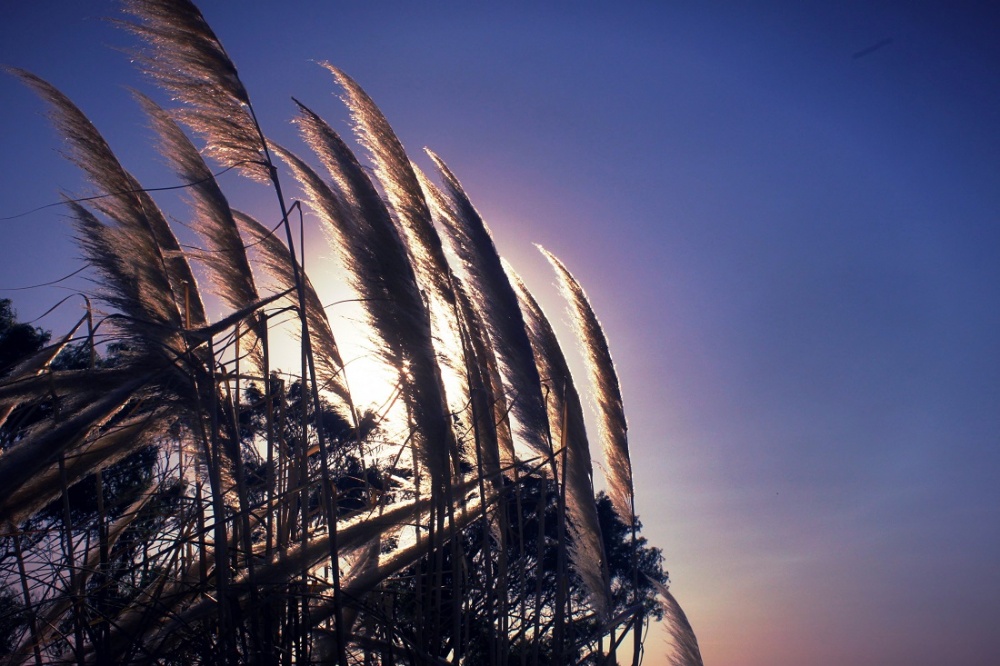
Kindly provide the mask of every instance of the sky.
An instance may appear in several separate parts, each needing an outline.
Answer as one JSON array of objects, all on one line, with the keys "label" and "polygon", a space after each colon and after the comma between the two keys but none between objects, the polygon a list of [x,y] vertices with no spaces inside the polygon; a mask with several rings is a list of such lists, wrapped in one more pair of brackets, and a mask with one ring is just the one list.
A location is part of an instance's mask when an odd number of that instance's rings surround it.
[{"label": "sky", "polygon": [[[329,74],[314,62],[328,60],[356,79],[378,103],[413,157],[428,145],[451,166],[492,229],[499,249],[523,275],[552,319],[565,320],[552,273],[531,243],[540,243],[560,257],[585,287],[605,327],[623,383],[640,518],[650,543],[662,548],[674,591],[699,637],[705,663],[714,666],[1000,664],[1000,198],[1000,17],[983,2],[503,2],[228,2],[205,0],[200,5],[239,68],[265,129],[280,141],[301,149],[290,124],[293,94],[347,133],[346,117]],[[132,41],[103,18],[117,14],[112,2],[39,1],[0,4],[0,63],[27,68],[61,88],[95,121],[125,164],[147,186],[171,185],[126,86],[144,87],[120,49]],[[60,191],[85,191],[34,96],[11,77],[0,76],[0,219],[56,202]],[[22,320],[35,319],[71,291],[54,287],[9,291],[59,278],[82,266],[63,213],[51,208],[0,222],[0,297],[12,298]],[[37,323],[58,332],[80,314],[78,298]],[[644,664],[664,665],[664,635],[652,630]],[[266,190],[239,189],[241,207],[270,206]]]}]

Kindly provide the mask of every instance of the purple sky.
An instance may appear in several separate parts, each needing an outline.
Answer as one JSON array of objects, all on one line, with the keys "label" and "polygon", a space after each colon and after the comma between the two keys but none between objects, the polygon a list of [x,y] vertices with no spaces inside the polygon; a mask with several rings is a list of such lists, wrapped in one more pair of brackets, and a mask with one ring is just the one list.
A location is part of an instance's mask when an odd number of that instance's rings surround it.
[{"label": "purple sky", "polygon": [[[292,94],[346,130],[345,115],[327,73],[309,61],[328,60],[354,77],[379,104],[414,158],[428,145],[450,164],[493,229],[501,250],[522,273],[553,319],[563,311],[545,261],[530,245],[537,241],[561,257],[584,285],[607,330],[625,391],[640,514],[650,541],[663,548],[676,596],[687,611],[710,666],[981,665],[1000,664],[1000,179],[1000,20],[981,3],[867,2],[733,2],[531,3],[412,3],[204,2],[201,7],[238,65],[265,127],[278,140],[299,148],[290,125]],[[152,152],[144,123],[124,86],[142,86],[119,48],[131,39],[99,18],[116,14],[113,2],[37,1],[0,7],[0,63],[28,68],[61,88],[89,114],[127,165],[147,187],[174,183]],[[0,218],[56,201],[60,189],[85,190],[27,88],[0,76]],[[81,266],[60,211],[51,209],[0,223],[0,287],[7,289],[55,279]],[[30,320],[70,292],[47,288],[1,292]],[[59,331],[80,311],[74,300],[38,324]],[[271,206],[266,191],[240,187],[240,207]],[[662,638],[652,634],[645,664],[662,665]]]}]

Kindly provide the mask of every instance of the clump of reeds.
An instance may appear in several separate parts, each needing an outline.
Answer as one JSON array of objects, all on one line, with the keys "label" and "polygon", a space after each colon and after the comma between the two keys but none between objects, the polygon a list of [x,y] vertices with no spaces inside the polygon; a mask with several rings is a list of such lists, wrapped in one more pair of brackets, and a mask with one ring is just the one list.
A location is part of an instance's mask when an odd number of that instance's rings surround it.
[{"label": "clump of reeds", "polygon": [[[596,497],[582,404],[559,340],[531,293],[500,257],[485,224],[454,174],[433,152],[440,187],[413,165],[385,118],[357,83],[332,66],[375,177],[327,122],[300,103],[296,123],[322,169],[267,139],[235,67],[197,7],[186,0],[129,0],[127,27],[144,43],[135,60],[181,107],[167,110],[137,94],[159,140],[159,148],[185,187],[200,248],[183,247],[155,200],[123,166],[85,114],[50,84],[29,72],[11,70],[47,102],[56,125],[97,194],[84,200],[66,199],[82,252],[94,272],[97,302],[73,333],[25,359],[0,380],[0,536],[2,540],[0,625],[9,631],[10,663],[460,663],[477,664],[606,663],[630,630],[638,662],[645,618],[663,616],[652,587],[666,582],[658,553],[639,538],[621,392],[604,335],[578,281],[548,252],[573,310],[599,411],[611,502]],[[358,410],[323,300],[304,269],[303,234],[296,241],[290,214],[305,205],[321,222],[361,303],[377,358],[391,370],[397,384],[383,412]],[[212,173],[230,167],[274,190],[276,206],[269,225],[233,208]],[[300,362],[295,372],[279,372],[272,362],[275,327],[294,322]],[[663,587],[666,610],[690,655],[698,649],[682,612]],[[274,155],[289,168],[304,198],[288,200]],[[229,314],[211,322],[204,302],[220,302]],[[461,263],[448,263],[440,232]],[[185,127],[204,143],[199,151]]]}]

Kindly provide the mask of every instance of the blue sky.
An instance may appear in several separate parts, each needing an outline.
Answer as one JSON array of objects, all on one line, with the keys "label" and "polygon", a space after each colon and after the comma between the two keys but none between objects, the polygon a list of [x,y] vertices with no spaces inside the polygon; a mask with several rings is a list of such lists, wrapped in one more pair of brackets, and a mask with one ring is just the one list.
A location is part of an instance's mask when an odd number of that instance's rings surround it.
[{"label": "blue sky", "polygon": [[[237,64],[267,130],[294,147],[292,94],[346,130],[346,119],[328,74],[310,61],[328,60],[355,78],[379,104],[413,156],[426,144],[448,161],[491,226],[501,250],[525,277],[553,319],[563,310],[535,241],[559,255],[582,282],[607,330],[625,390],[639,511],[649,540],[663,548],[675,592],[698,633],[706,663],[718,666],[872,664],[994,664],[1000,662],[1000,483],[1000,97],[998,19],[983,3],[870,2],[562,3],[282,3],[204,1],[201,6]],[[116,15],[113,2],[36,1],[0,8],[0,63],[28,68],[61,88],[89,114],[125,162],[148,187],[170,183],[124,85],[142,86],[119,48],[131,40],[99,17]],[[0,77],[0,218],[56,201],[59,190],[85,191],[31,93],[8,77]],[[80,267],[65,220],[52,209],[0,222],[0,289],[53,280]],[[50,288],[9,293],[23,319],[35,318],[69,292]],[[268,192],[239,187],[241,207],[270,206]],[[59,331],[77,312],[70,305],[39,324]],[[652,635],[645,664],[662,664],[660,637]],[[885,40],[892,41],[860,57],[854,55]]]}]

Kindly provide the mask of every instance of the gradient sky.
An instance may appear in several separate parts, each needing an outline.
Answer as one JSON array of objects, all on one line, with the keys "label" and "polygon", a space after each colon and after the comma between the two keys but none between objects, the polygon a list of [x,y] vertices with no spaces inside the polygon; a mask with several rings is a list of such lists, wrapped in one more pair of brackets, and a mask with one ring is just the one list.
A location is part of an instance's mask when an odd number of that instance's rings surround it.
[{"label": "gradient sky", "polygon": [[[640,516],[649,540],[663,549],[675,593],[689,615],[709,666],[992,665],[1000,663],[1000,155],[1000,23],[986,2],[713,2],[537,3],[283,2],[201,2],[202,9],[236,62],[267,130],[281,141],[299,147],[289,124],[292,94],[347,129],[329,74],[309,61],[328,60],[354,77],[379,104],[413,156],[429,145],[450,164],[493,229],[500,249],[522,273],[554,320],[563,310],[535,241],[559,255],[585,286],[607,330],[624,387]],[[174,184],[149,148],[148,132],[124,85],[141,85],[119,48],[131,40],[99,18],[116,14],[112,2],[38,1],[0,4],[0,63],[28,68],[58,86],[84,108],[145,186]],[[85,190],[42,115],[42,104],[12,78],[0,76],[0,218],[54,202],[60,189]],[[51,281],[81,266],[60,212],[51,209],[0,223],[0,288]],[[36,317],[69,292],[49,288],[8,292],[24,320]],[[38,324],[59,331],[80,311],[75,301]],[[647,665],[662,665],[663,640],[658,631],[647,641]],[[268,191],[246,189],[240,207],[270,206]]]}]

